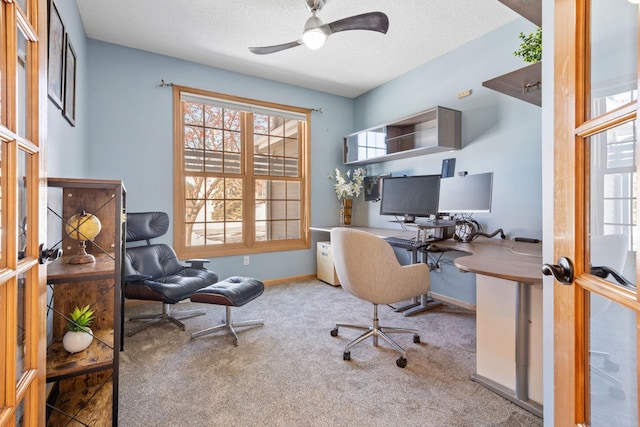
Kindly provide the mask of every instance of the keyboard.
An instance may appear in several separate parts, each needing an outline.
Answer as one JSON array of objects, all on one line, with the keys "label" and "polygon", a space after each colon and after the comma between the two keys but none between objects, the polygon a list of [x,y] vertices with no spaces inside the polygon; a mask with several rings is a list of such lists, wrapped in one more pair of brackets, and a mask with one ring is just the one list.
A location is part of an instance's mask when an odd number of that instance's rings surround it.
[{"label": "keyboard", "polygon": [[388,242],[392,246],[410,249],[418,249],[423,247],[427,245],[427,242],[417,241],[413,239],[406,239],[395,237],[386,237],[384,240]]}]

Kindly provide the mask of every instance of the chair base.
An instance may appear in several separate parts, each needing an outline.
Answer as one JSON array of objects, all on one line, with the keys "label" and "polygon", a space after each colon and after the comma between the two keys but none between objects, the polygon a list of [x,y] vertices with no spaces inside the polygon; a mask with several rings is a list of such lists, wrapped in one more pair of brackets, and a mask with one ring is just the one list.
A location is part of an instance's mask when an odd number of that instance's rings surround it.
[{"label": "chair base", "polygon": [[226,306],[226,316],[222,319],[223,323],[219,325],[196,332],[191,334],[191,339],[193,339],[224,330],[233,335],[235,345],[238,346],[238,336],[235,328],[242,327],[261,326],[265,325],[263,320],[256,320],[237,322],[232,322],[231,306]]},{"label": "chair base", "polygon": [[133,316],[128,319],[131,321],[142,321],[147,320],[147,321],[131,329],[127,332],[127,336],[131,337],[137,333],[149,327],[162,322],[168,322],[172,323],[184,331],[186,326],[179,320],[181,320],[205,314],[207,312],[203,309],[193,310],[187,310],[176,312],[174,310],[173,304],[163,303],[163,309],[162,313],[156,314]]},{"label": "chair base", "polygon": [[344,360],[350,360],[350,349],[369,338],[373,338],[373,346],[378,347],[378,336],[385,341],[402,355],[396,362],[397,366],[404,368],[406,365],[406,351],[387,334],[398,333],[410,333],[414,335],[413,339],[414,343],[420,343],[420,339],[418,330],[414,329],[390,327],[385,327],[379,325],[377,304],[373,304],[374,308],[373,324],[368,326],[363,325],[341,324],[336,324],[335,328],[330,332],[333,337],[337,336],[339,327],[354,329],[364,330],[364,333],[346,345],[344,350],[343,357]]}]

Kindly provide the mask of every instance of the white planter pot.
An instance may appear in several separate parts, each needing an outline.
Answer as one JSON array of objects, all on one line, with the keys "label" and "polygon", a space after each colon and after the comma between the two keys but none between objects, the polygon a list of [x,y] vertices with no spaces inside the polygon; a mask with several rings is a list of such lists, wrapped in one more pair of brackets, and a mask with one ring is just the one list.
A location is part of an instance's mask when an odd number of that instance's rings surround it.
[{"label": "white planter pot", "polygon": [[91,329],[89,329],[89,332],[81,332],[67,331],[63,338],[63,346],[66,351],[70,353],[76,353],[85,350],[92,343],[93,337]]}]

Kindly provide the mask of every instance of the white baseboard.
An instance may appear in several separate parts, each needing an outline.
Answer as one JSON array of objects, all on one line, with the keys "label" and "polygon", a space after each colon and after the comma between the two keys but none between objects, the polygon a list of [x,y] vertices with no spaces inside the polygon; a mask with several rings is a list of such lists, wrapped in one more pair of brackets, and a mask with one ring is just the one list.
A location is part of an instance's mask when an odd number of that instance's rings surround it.
[{"label": "white baseboard", "polygon": [[471,304],[467,302],[456,299],[443,295],[437,293],[431,292],[430,294],[432,298],[449,304],[458,306],[472,311],[476,311],[476,304]]}]

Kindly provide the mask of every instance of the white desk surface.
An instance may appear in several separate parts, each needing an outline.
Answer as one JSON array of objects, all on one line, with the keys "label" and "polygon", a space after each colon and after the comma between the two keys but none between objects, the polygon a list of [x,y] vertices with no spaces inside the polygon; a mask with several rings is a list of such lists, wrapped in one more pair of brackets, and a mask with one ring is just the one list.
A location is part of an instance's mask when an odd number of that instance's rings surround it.
[{"label": "white desk surface", "polygon": [[[482,236],[469,243],[464,243],[451,239],[435,242],[431,245],[463,252],[471,255],[457,257],[453,262],[461,270],[528,284],[542,284],[542,247],[541,243],[530,243],[494,238],[487,238]],[[365,231],[382,238],[391,237],[412,238],[417,236],[417,230],[408,230],[350,226],[349,228]],[[320,226],[309,228],[315,231],[330,232],[335,226]]]}]

